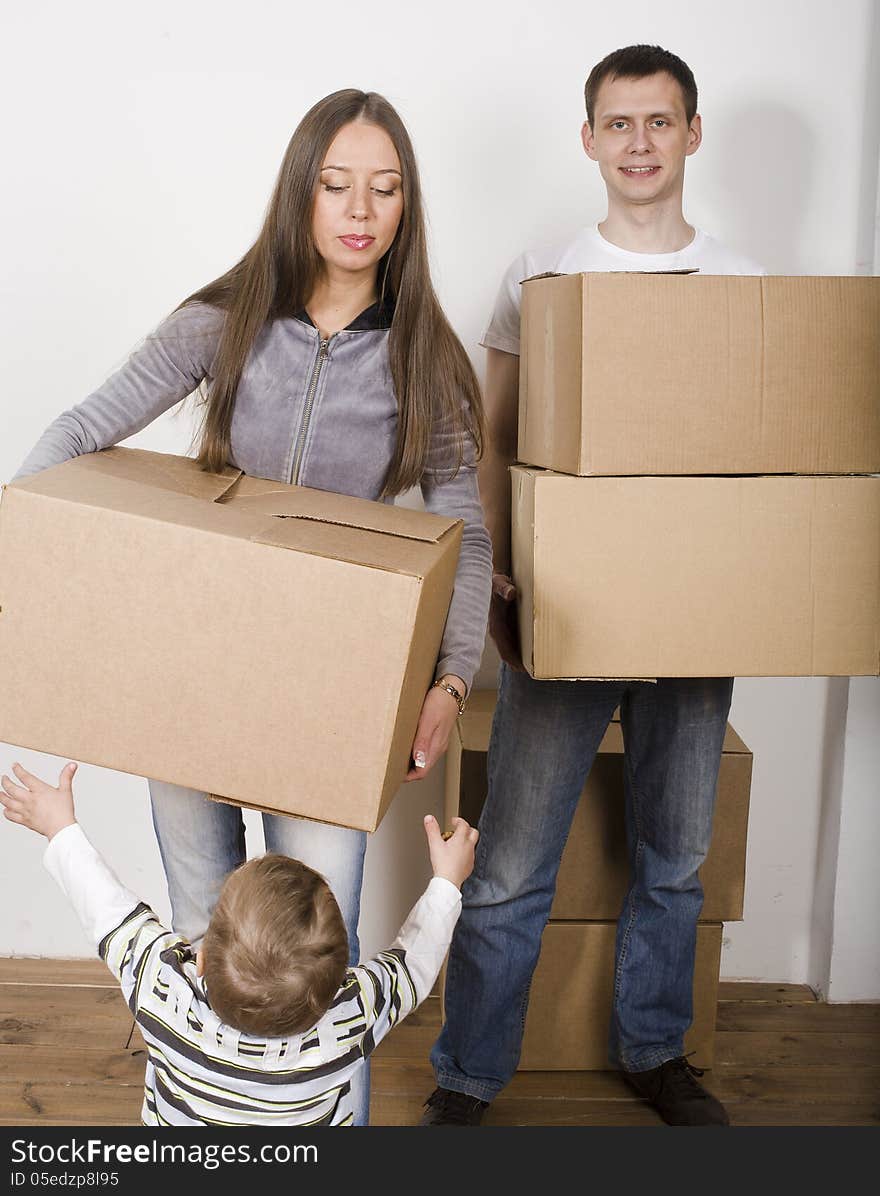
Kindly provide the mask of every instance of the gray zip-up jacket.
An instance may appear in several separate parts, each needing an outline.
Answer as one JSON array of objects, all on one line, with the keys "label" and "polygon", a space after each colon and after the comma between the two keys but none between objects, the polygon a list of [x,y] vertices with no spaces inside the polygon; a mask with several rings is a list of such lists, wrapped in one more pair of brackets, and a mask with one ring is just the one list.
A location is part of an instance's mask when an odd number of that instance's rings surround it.
[{"label": "gray zip-up jacket", "polygon": [[[270,321],[258,337],[239,382],[231,430],[231,464],[250,475],[378,500],[396,443],[398,410],[388,359],[388,318],[375,304],[343,330],[324,341],[306,315]],[[196,303],[173,312],[116,373],[82,403],[63,413],[47,428],[15,476],[15,480],[82,454],[103,450],[131,436],[210,379],[224,317],[220,310]],[[491,585],[491,546],[478,493],[473,447],[470,443],[458,473],[451,477],[456,451],[450,430],[438,423],[420,489],[427,510],[464,520],[463,541],[436,674],[456,674],[470,687],[483,650]]]}]

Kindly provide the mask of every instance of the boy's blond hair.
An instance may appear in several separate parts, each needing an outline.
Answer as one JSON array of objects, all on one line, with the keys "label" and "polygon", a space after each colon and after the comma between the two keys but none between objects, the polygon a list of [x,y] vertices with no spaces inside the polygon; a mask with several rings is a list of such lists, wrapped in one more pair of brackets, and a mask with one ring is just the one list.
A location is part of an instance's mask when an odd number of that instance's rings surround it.
[{"label": "boy's blond hair", "polygon": [[226,879],[203,941],[204,975],[210,1006],[225,1024],[254,1035],[279,1036],[307,1031],[326,1012],[343,981],[347,967],[348,946],[346,930],[337,902],[323,877],[298,860],[272,853],[247,861]]}]

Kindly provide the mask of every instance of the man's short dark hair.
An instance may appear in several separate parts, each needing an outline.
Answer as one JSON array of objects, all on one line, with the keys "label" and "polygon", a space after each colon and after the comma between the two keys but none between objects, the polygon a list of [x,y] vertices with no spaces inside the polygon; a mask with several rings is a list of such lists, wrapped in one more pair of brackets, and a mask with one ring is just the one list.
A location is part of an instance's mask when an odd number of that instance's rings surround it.
[{"label": "man's short dark hair", "polygon": [[698,100],[697,86],[692,71],[681,58],[659,46],[643,45],[633,45],[616,50],[609,54],[592,69],[586,82],[584,92],[588,125],[593,126],[595,100],[602,82],[609,78],[642,78],[663,72],[668,74],[677,81],[681,88],[686,116],[689,125],[696,113]]}]

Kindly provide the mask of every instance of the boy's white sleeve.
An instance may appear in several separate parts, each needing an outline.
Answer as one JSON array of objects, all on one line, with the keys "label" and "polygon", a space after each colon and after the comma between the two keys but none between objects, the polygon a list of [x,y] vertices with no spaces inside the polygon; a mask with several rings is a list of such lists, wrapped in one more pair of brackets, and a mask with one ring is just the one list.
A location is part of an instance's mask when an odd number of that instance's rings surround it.
[{"label": "boy's white sleeve", "polygon": [[87,936],[96,948],[107,934],[118,926],[140,903],[140,899],[124,887],[85,835],[77,822],[60,831],[50,840],[43,858],[44,865],[59,885],[71,903]]},{"label": "boy's white sleeve", "polygon": [[355,968],[365,1000],[370,1041],[365,1042],[365,1055],[379,1042],[395,1024],[409,1013],[431,992],[448,949],[461,909],[461,895],[456,885],[436,876],[411,911],[390,948]]},{"label": "boy's white sleeve", "polygon": [[43,857],[44,865],[70,901],[86,934],[97,949],[100,956],[120,982],[127,1000],[136,984],[141,966],[150,947],[158,943],[166,945],[176,937],[159,923],[152,911],[121,883],[75,822],[60,831],[50,840]]}]

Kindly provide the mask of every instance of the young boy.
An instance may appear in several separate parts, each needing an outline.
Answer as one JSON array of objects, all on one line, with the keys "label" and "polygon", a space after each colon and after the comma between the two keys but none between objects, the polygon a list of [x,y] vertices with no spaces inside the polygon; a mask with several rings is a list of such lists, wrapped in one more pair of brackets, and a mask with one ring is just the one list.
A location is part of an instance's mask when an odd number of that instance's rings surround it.
[{"label": "young boy", "polygon": [[76,764],[68,763],[55,788],[14,764],[18,784],[4,774],[0,799],[7,819],[46,836],[49,841],[43,862],[72,903],[85,930],[120,984],[148,1048],[142,1123],[149,1125],[347,1125],[352,1124],[351,1079],[380,1040],[428,995],[436,979],[461,908],[459,887],[473,868],[477,831],[456,818],[454,833],[445,841],[433,816],[424,821],[434,876],[389,949],[353,968],[347,968],[348,941],[339,908],[325,880],[301,862],[272,853],[249,861],[227,877],[199,952],[195,956],[186,940],[160,924],[153,912],[119,882],[76,823],[72,787]]}]

